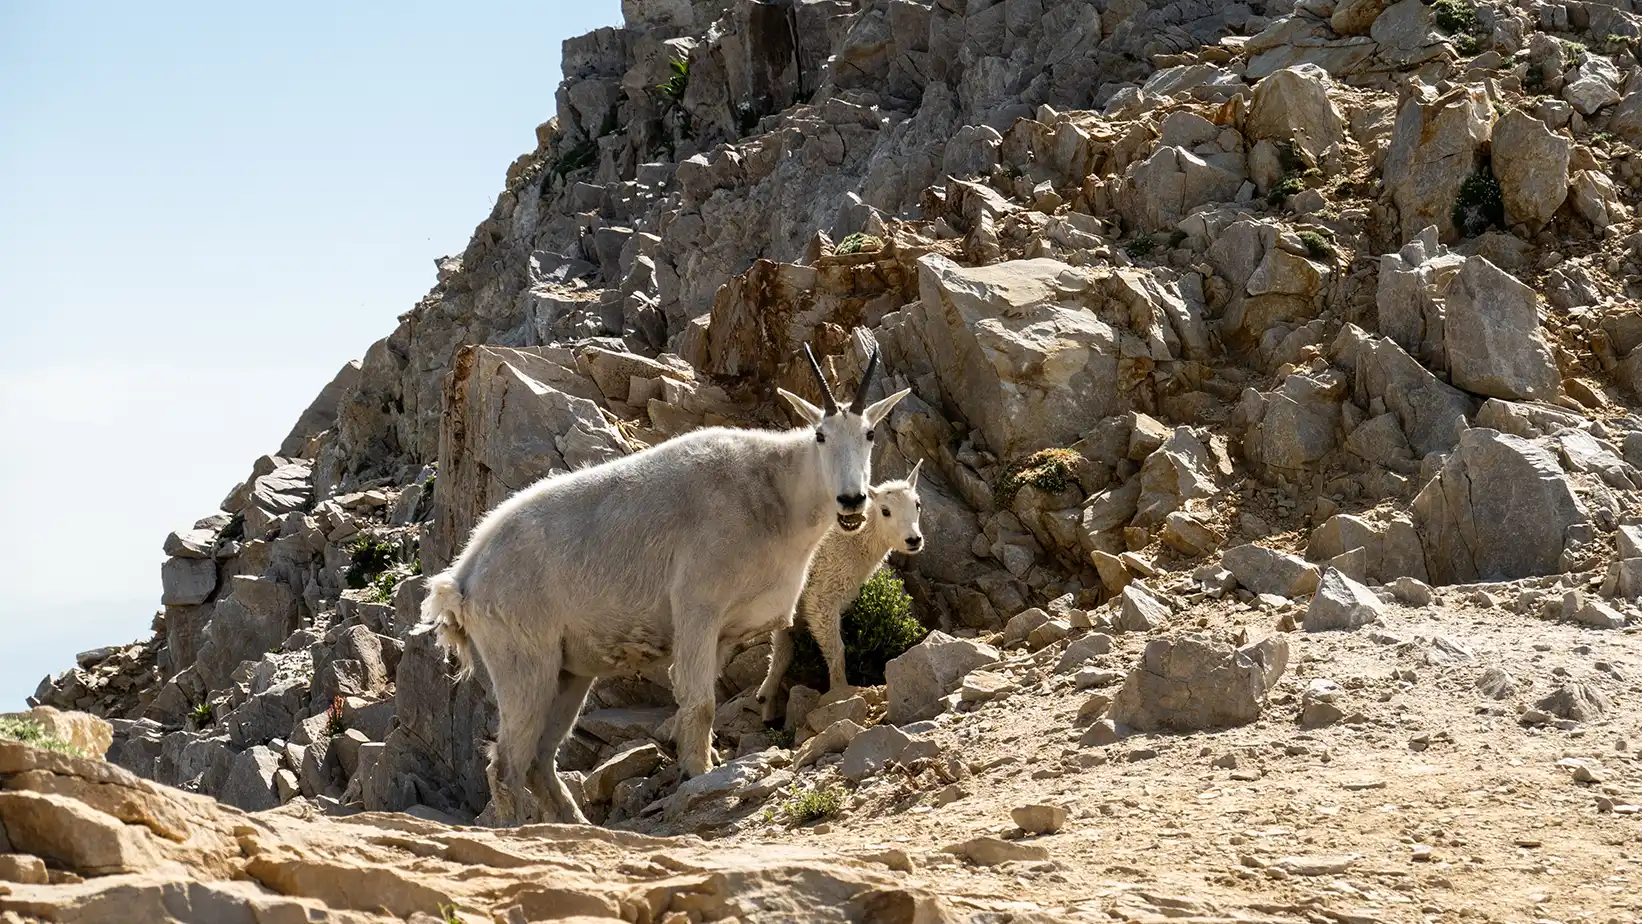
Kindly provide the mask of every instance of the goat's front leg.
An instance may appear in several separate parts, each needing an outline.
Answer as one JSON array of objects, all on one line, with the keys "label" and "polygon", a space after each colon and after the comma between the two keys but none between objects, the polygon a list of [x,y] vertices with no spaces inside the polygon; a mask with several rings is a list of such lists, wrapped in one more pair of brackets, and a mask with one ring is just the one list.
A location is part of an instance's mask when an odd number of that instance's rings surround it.
[{"label": "goat's front leg", "polygon": [[777,717],[776,704],[781,683],[790,664],[793,648],[791,629],[783,627],[773,630],[770,635],[771,650],[766,676],[757,693],[756,699],[762,706],[762,719],[767,726],[773,724]]},{"label": "goat's front leg", "polygon": [[679,705],[675,728],[678,758],[687,777],[695,777],[709,772],[714,764],[711,746],[712,728],[715,712],[715,684],[718,665],[717,635],[712,614],[698,613],[696,619],[681,621],[689,630],[675,633],[671,683],[675,698]]}]

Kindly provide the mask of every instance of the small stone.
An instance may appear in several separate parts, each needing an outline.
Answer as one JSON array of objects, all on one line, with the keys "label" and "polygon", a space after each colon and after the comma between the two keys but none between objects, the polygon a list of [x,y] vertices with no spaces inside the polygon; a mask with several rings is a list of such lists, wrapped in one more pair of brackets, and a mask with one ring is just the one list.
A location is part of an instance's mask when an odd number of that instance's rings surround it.
[{"label": "small stone", "polygon": [[1064,807],[1044,804],[1031,804],[1015,808],[1011,814],[1012,819],[1021,829],[1029,834],[1038,835],[1051,834],[1060,830],[1067,820],[1068,812]]},{"label": "small stone", "polygon": [[1080,739],[1080,744],[1084,746],[1102,746],[1112,744],[1119,740],[1120,736],[1113,721],[1108,719],[1098,721],[1087,730]]}]

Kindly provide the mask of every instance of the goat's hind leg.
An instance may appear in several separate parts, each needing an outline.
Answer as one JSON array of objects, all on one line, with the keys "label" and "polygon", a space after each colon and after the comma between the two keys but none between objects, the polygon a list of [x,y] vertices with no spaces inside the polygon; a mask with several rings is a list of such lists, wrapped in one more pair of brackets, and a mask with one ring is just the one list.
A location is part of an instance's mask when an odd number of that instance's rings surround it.
[{"label": "goat's hind leg", "polygon": [[777,703],[780,687],[791,661],[793,651],[792,630],[784,627],[773,630],[770,635],[771,650],[766,676],[755,698],[762,706],[762,719],[766,725],[772,725],[777,719]]},{"label": "goat's hind leg", "polygon": [[[496,658],[497,664],[490,674],[499,714],[499,729],[487,771],[498,822],[507,825],[523,824],[531,820],[531,809],[540,805],[529,784],[538,755],[539,743],[555,707],[559,685],[556,681],[562,656],[556,645],[538,660],[509,652]],[[555,679],[543,681],[544,675]]]},{"label": "goat's hind leg", "polygon": [[583,825],[589,823],[570,791],[558,773],[556,763],[557,753],[576,723],[594,679],[561,671],[554,700],[541,733],[535,762],[530,773],[530,786],[539,793],[545,792],[555,805],[558,821]]}]

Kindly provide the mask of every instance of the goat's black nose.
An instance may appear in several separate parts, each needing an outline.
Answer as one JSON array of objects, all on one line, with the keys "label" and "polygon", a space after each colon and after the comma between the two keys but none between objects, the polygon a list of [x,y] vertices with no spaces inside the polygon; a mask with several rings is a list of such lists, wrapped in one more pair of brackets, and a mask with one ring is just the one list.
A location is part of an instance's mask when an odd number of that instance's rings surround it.
[{"label": "goat's black nose", "polygon": [[866,499],[865,494],[858,494],[850,495],[840,494],[835,498],[841,507],[847,510],[853,510],[864,506]]},{"label": "goat's black nose", "polygon": [[911,550],[917,550],[920,548],[924,541],[922,537],[909,537],[906,541],[907,547]]}]

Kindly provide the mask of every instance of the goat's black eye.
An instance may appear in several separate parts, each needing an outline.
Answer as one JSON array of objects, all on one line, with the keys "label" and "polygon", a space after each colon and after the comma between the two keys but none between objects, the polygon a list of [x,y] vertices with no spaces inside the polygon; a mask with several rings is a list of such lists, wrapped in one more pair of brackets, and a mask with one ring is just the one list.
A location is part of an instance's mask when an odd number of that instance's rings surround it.
[{"label": "goat's black eye", "polygon": [[915,509],[921,510],[921,501],[915,503]]},{"label": "goat's black eye", "polygon": [[816,436],[816,441],[818,444],[822,444],[826,442],[826,438],[824,433],[817,431]]},{"label": "goat's black eye", "polygon": [[865,435],[866,441],[873,441],[874,437],[874,430],[868,430]]},{"label": "goat's black eye", "polygon": [[883,516],[888,517],[892,514],[889,509],[890,508],[884,507],[880,509]]}]

